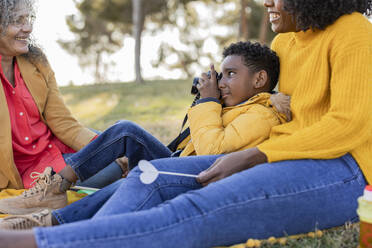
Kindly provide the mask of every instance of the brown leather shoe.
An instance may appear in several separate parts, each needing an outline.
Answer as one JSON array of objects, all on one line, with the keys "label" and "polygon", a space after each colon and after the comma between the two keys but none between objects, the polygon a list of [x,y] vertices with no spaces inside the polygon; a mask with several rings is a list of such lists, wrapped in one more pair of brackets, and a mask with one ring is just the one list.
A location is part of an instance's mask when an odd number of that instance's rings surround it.
[{"label": "brown leather shoe", "polygon": [[42,210],[42,211],[26,215],[16,215],[7,217],[0,221],[0,229],[19,230],[31,229],[31,228],[35,227],[39,227],[52,226],[52,215],[50,210],[46,209]]},{"label": "brown leather shoe", "polygon": [[56,209],[64,207],[67,205],[66,182],[59,174],[54,173],[52,167],[47,167],[43,173],[38,173],[36,183],[34,187],[24,191],[21,195],[14,197],[3,199],[0,200],[0,212],[5,214],[22,215],[40,211],[44,209]]}]

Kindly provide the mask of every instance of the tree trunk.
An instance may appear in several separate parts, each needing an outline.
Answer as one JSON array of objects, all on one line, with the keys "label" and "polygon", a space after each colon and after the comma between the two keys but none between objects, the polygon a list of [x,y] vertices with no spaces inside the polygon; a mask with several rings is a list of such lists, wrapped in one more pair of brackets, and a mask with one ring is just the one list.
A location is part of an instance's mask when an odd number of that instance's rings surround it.
[{"label": "tree trunk", "polygon": [[141,36],[144,24],[143,0],[132,0],[133,11],[132,15],[133,21],[133,36],[135,40],[135,66],[136,82],[138,83],[142,83],[144,82],[142,77],[141,70],[140,56],[141,54]]},{"label": "tree trunk", "polygon": [[263,13],[260,27],[259,40],[261,44],[266,44],[267,42],[267,32],[269,21],[269,16],[268,11],[264,11],[264,13]]},{"label": "tree trunk", "polygon": [[249,40],[250,33],[249,32],[249,27],[247,19],[246,11],[247,5],[247,1],[245,0],[240,0],[241,9],[240,12],[240,22],[239,39],[241,39],[247,41]]},{"label": "tree trunk", "polygon": [[249,28],[247,14],[246,10],[247,6],[247,0],[240,0],[240,18],[239,39],[241,40],[245,40],[245,41],[249,40]]},{"label": "tree trunk", "polygon": [[101,63],[101,53],[99,52],[98,51],[96,55],[95,68],[95,83],[102,83],[102,79],[100,71]]}]

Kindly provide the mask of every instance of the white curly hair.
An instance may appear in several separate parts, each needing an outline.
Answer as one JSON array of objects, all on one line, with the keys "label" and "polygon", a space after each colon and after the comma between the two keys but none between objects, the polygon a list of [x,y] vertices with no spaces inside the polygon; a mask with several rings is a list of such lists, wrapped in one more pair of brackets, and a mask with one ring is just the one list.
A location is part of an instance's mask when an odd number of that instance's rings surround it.
[{"label": "white curly hair", "polygon": [[[24,7],[29,11],[30,15],[35,16],[35,8],[36,0],[0,0],[0,37],[6,34],[7,29],[10,24],[12,24],[17,16],[17,9],[21,3],[23,8]],[[29,38],[29,49],[28,53],[21,55],[28,59],[32,62],[47,62],[46,58],[40,47],[36,43],[33,38]]]}]

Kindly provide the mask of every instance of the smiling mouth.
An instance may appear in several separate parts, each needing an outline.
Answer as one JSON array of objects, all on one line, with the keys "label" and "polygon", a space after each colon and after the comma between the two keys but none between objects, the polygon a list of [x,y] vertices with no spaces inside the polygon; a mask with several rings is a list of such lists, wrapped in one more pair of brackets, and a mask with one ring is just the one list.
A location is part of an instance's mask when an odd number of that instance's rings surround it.
[{"label": "smiling mouth", "polygon": [[17,37],[14,39],[21,41],[26,41],[29,39],[27,38]]},{"label": "smiling mouth", "polygon": [[270,21],[271,22],[278,20],[280,18],[280,14],[278,13],[269,13]]},{"label": "smiling mouth", "polygon": [[228,97],[229,94],[228,93],[225,93],[221,94],[221,99],[223,99],[227,97]]}]

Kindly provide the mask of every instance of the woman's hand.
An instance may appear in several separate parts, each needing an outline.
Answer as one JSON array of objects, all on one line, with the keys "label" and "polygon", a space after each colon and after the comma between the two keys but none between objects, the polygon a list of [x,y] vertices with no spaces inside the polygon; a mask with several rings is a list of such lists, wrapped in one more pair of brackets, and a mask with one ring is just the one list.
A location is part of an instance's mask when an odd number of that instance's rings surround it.
[{"label": "woman's hand", "polygon": [[256,148],[251,148],[246,150],[235,152],[228,154],[216,160],[213,165],[206,170],[201,172],[197,177],[197,181],[204,186],[208,185],[209,183],[214,182],[229,176],[233,174],[250,168],[258,164],[267,162],[267,158],[265,154],[260,151]]},{"label": "woman's hand", "polygon": [[287,121],[291,121],[292,118],[291,115],[290,103],[291,97],[280,92],[276,94],[272,94],[270,98],[272,104],[276,110],[280,113],[284,114],[286,117]]},{"label": "woman's hand", "polygon": [[200,94],[200,98],[214,97],[215,98],[219,99],[220,97],[220,92],[218,86],[217,78],[217,74],[214,68],[214,67],[213,63],[210,68],[211,68],[210,72],[210,77],[208,77],[207,73],[202,73],[201,77],[199,79],[199,83],[195,86],[197,87]]}]

